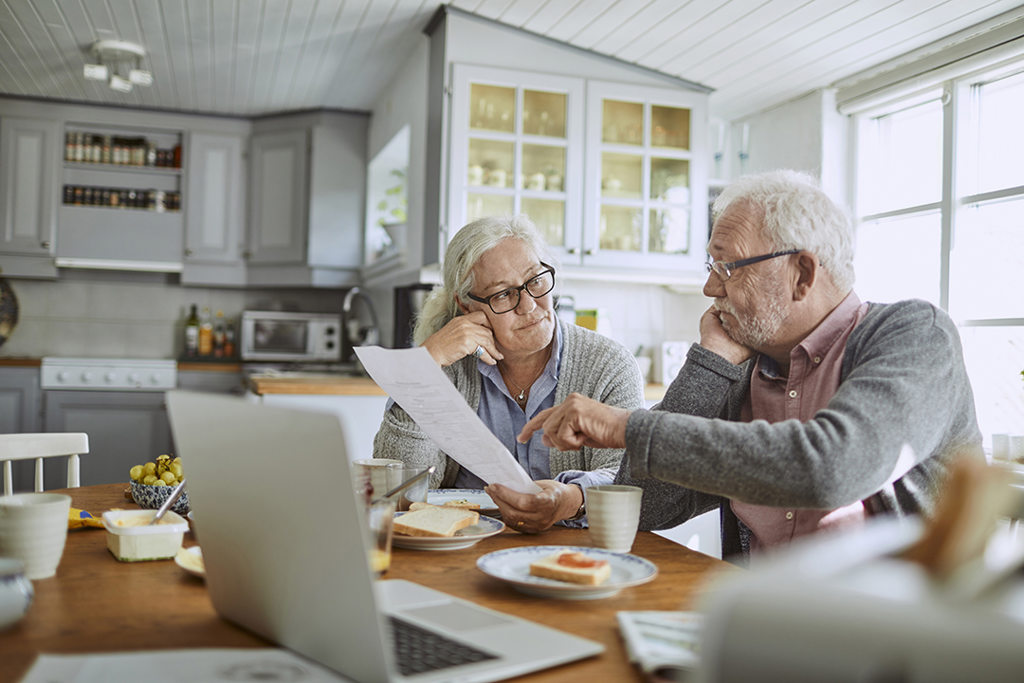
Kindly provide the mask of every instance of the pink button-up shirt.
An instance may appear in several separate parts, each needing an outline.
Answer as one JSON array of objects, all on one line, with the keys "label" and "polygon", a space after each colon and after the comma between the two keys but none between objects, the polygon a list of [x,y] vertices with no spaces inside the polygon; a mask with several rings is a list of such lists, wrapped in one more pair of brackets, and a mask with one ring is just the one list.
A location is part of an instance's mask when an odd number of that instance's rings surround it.
[{"label": "pink button-up shirt", "polygon": [[[839,387],[842,361],[848,337],[867,311],[867,307],[853,291],[798,345],[791,351],[789,377],[779,376],[777,364],[766,356],[759,356],[753,373],[747,402],[740,414],[744,421],[759,419],[772,423],[790,419],[808,421],[829,402]],[[865,518],[864,505],[859,502],[834,510],[792,509],[762,506],[730,501],[733,512],[753,533],[750,543],[751,553],[759,549],[785,544],[799,536],[825,529],[862,524]]]}]

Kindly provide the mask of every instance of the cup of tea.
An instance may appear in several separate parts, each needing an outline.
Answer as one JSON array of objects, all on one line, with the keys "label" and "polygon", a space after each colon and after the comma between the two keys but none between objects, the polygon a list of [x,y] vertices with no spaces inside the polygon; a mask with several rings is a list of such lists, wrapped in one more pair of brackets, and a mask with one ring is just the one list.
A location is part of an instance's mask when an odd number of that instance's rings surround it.
[{"label": "cup of tea", "polygon": [[405,465],[401,460],[381,458],[358,459],[352,462],[352,470],[353,480],[357,493],[362,493],[368,501],[381,496],[399,484],[402,480],[402,472]]},{"label": "cup of tea", "polygon": [[638,527],[642,495],[642,489],[634,486],[620,485],[599,485],[585,488],[586,511],[590,537],[595,545],[616,552],[628,553],[631,549]]},{"label": "cup of tea", "polygon": [[379,500],[367,504],[365,516],[369,534],[368,545],[370,568],[376,577],[382,576],[390,567],[393,527],[396,508],[394,500]]}]

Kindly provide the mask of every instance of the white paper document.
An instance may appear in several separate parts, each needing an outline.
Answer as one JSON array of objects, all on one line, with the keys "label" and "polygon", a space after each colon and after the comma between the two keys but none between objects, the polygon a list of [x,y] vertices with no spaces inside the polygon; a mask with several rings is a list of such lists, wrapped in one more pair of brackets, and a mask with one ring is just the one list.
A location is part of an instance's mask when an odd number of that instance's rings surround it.
[{"label": "white paper document", "polygon": [[387,349],[377,346],[355,347],[358,358],[373,380],[401,406],[437,446],[460,464],[488,483],[500,483],[518,492],[533,493],[541,491],[520,464],[479,418],[425,348]]}]

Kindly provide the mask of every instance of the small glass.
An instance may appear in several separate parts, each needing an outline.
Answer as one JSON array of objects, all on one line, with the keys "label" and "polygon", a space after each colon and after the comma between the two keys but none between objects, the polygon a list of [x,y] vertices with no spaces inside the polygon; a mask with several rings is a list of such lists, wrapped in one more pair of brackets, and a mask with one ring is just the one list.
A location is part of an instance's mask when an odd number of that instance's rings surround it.
[{"label": "small glass", "polygon": [[366,518],[369,534],[369,561],[371,570],[377,579],[384,575],[390,567],[395,504],[392,500],[369,503],[366,510]]},{"label": "small glass", "polygon": [[[407,511],[413,502],[426,502],[429,488],[429,477],[424,477],[402,491],[398,496],[397,505],[398,511]],[[402,467],[399,483],[404,483],[410,479],[423,473],[427,468],[426,466],[412,465],[407,464]]]}]

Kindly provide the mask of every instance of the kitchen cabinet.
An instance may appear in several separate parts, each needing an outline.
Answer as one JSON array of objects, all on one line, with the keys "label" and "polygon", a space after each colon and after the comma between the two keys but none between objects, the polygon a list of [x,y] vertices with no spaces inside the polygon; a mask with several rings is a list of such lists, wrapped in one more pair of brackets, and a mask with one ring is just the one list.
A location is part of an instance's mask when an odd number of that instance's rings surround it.
[{"label": "kitchen cabinet", "polygon": [[0,367],[0,433],[29,433],[39,431],[41,408],[40,372],[38,367],[6,367]]},{"label": "kitchen cabinet", "polygon": [[69,122],[65,126],[65,149],[61,179],[63,184],[58,220],[60,227],[56,253],[58,266],[108,266],[171,272],[181,271],[183,241],[181,144],[182,131],[153,128],[110,127]]},{"label": "kitchen cabinet", "polygon": [[244,194],[246,137],[240,134],[192,132],[187,136],[186,166],[185,245],[181,281],[186,284],[229,285],[244,285],[246,281],[245,262],[243,258],[244,230]]},{"label": "kitchen cabinet", "polygon": [[[38,367],[17,367],[5,366],[0,368],[0,433],[34,433],[40,431],[41,402],[40,371]],[[12,487],[18,492],[34,490],[34,461],[16,461],[11,463],[12,469]]]},{"label": "kitchen cabinet", "polygon": [[339,287],[357,284],[363,255],[362,242],[365,189],[367,115],[321,111],[320,113],[277,117],[256,121],[250,143],[249,228],[247,258],[247,280],[250,285],[269,286],[314,286]]},{"label": "kitchen cabinet", "polygon": [[483,216],[527,213],[555,250],[564,254],[579,253],[583,179],[584,105],[584,79],[457,64],[453,69],[451,166],[449,208],[449,240],[460,227]]},{"label": "kitchen cabinet", "polygon": [[9,117],[0,117],[0,222],[3,229],[0,235],[0,269],[3,275],[30,277],[56,277],[56,270],[53,260],[56,244],[56,198],[58,194],[59,122],[42,118]]},{"label": "kitchen cabinet", "polygon": [[448,240],[464,224],[482,216],[527,213],[562,260],[564,275],[584,277],[589,273],[632,273],[641,279],[664,277],[666,282],[688,277],[700,280],[706,236],[707,155],[704,142],[707,115],[705,93],[454,63],[451,82],[448,218]]},{"label": "kitchen cabinet", "polygon": [[587,90],[587,148],[588,154],[582,251],[579,263],[588,266],[621,266],[669,271],[687,271],[702,276],[706,239],[707,210],[706,97],[701,93],[591,81]]},{"label": "kitchen cabinet", "polygon": [[[47,390],[44,394],[44,432],[84,432],[89,435],[90,453],[82,457],[81,482],[82,486],[106,483],[127,482],[130,467],[151,460],[162,453],[172,453],[172,441],[163,392]],[[64,462],[48,462],[44,463],[45,480],[53,480],[62,476]]]}]

